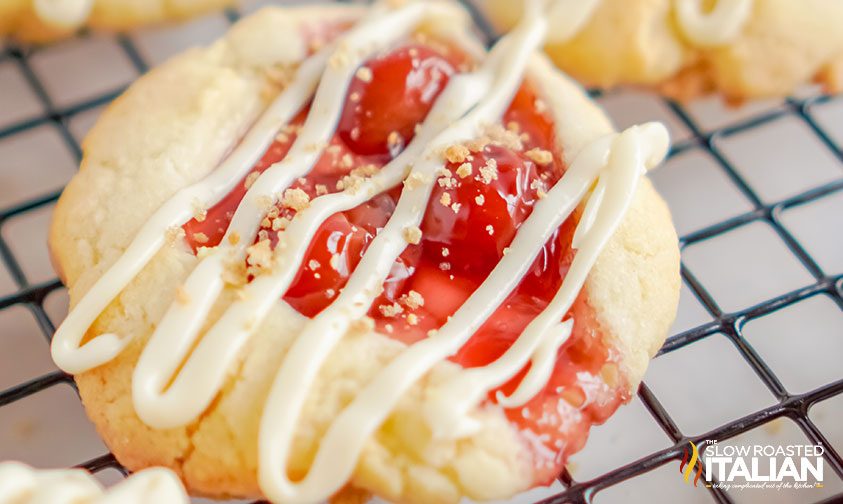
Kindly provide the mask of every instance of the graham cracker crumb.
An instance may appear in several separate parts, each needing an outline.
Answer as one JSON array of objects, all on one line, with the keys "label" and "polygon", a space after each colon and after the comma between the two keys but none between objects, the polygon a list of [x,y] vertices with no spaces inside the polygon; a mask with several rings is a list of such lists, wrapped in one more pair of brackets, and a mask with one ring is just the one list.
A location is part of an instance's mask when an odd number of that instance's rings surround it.
[{"label": "graham cracker crumb", "polygon": [[273,206],[273,200],[270,196],[262,195],[263,196],[258,196],[255,200],[256,205],[261,209],[267,211]]},{"label": "graham cracker crumb", "polygon": [[463,163],[467,159],[470,154],[469,149],[463,145],[458,144],[450,146],[445,150],[444,155],[445,159],[452,163]]},{"label": "graham cracker crumb", "polygon": [[547,195],[544,186],[543,181],[536,179],[531,182],[530,188],[536,191],[536,196],[537,194],[538,199],[544,199]]},{"label": "graham cracker crumb", "polygon": [[350,64],[351,59],[348,53],[348,49],[345,47],[340,47],[330,56],[329,61],[329,65],[335,69],[339,69]]},{"label": "graham cracker crumb", "polygon": [[372,82],[373,77],[373,73],[370,68],[363,66],[357,70],[355,74],[357,78],[366,83]]},{"label": "graham cracker crumb", "polygon": [[464,179],[472,174],[473,169],[471,164],[466,162],[462,164],[457,168],[456,173],[459,177]]},{"label": "graham cracker crumb", "polygon": [[305,145],[304,150],[305,148],[305,151],[313,153],[318,152],[326,148],[328,146],[323,142],[317,142],[319,143],[314,143]]},{"label": "graham cracker crumb", "polygon": [[545,166],[553,162],[553,156],[551,152],[547,150],[537,148],[533,148],[525,152],[526,157],[541,166]]},{"label": "graham cracker crumb", "polygon": [[223,270],[222,277],[223,280],[226,284],[234,286],[241,286],[246,284],[248,279],[247,277],[246,264],[241,261],[229,261]]},{"label": "graham cracker crumb", "polygon": [[394,317],[403,312],[403,308],[397,303],[394,303],[390,305],[384,304],[379,306],[378,309],[381,314],[385,317]]},{"label": "graham cracker crumb", "polygon": [[414,244],[414,245],[420,243],[422,232],[418,226],[412,226],[404,228],[403,233],[403,237],[407,243]]},{"label": "graham cracker crumb", "polygon": [[228,242],[232,245],[236,245],[239,243],[240,239],[240,235],[235,230],[228,235]]},{"label": "graham cracker crumb", "polygon": [[416,314],[411,313],[407,315],[406,319],[408,324],[412,326],[414,326],[418,324],[418,318]]},{"label": "graham cracker crumb", "polygon": [[483,195],[479,195],[475,197],[475,203],[479,206],[483,206],[485,202],[485,198]]},{"label": "graham cracker crumb", "polygon": [[477,139],[467,142],[466,145],[472,153],[477,153],[482,152],[491,141],[489,137],[484,135]]},{"label": "graham cracker crumb", "polygon": [[437,181],[440,187],[447,189],[453,189],[457,187],[457,180],[453,176],[452,172],[444,167],[439,169],[438,173],[440,177]]},{"label": "graham cracker crumb", "polygon": [[278,217],[273,219],[271,223],[271,227],[273,231],[285,230],[291,222],[290,218],[284,217]]},{"label": "graham cracker crumb", "polygon": [[425,301],[422,295],[416,291],[410,290],[407,294],[403,295],[399,300],[404,305],[411,309],[416,309],[424,305]]},{"label": "graham cracker crumb", "polygon": [[485,135],[488,139],[488,143],[495,145],[502,146],[515,151],[521,151],[524,147],[521,137],[518,132],[505,128],[499,124],[493,124],[485,128]]},{"label": "graham cracker crumb", "polygon": [[493,181],[498,179],[498,174],[497,163],[495,159],[488,159],[485,165],[479,168],[479,180],[485,184],[489,184]]},{"label": "graham cracker crumb", "polygon": [[403,141],[401,135],[397,131],[393,131],[388,134],[387,140],[387,144],[390,149],[392,149],[400,145]]},{"label": "graham cracker crumb", "polygon": [[273,256],[271,247],[271,243],[269,239],[263,239],[247,248],[247,256],[246,261],[249,266],[248,272],[254,275],[271,268]]},{"label": "graham cracker crumb", "polygon": [[353,193],[359,190],[362,186],[367,178],[375,174],[379,169],[377,165],[371,164],[365,164],[356,168],[337,182],[336,186],[337,190]]},{"label": "graham cracker crumb", "polygon": [[200,244],[204,244],[208,242],[209,240],[208,236],[204,233],[200,232],[192,234],[192,237],[195,242]]},{"label": "graham cracker crumb", "polygon": [[283,194],[282,203],[285,207],[298,211],[300,211],[308,207],[310,202],[310,197],[305,191],[299,188],[292,189],[286,189]]},{"label": "graham cracker crumb", "polygon": [[262,174],[256,171],[252,171],[254,172],[249,173],[246,178],[244,182],[244,186],[247,190],[251,188],[251,187],[260,176]]},{"label": "graham cracker crumb", "polygon": [[193,218],[198,222],[204,222],[207,216],[207,210],[205,206],[201,202],[197,200],[192,201],[193,214]]},{"label": "graham cracker crumb", "polygon": [[426,178],[420,173],[416,172],[412,172],[403,180],[404,187],[411,190],[423,186],[426,182]]},{"label": "graham cracker crumb", "polygon": [[445,192],[443,192],[439,200],[440,204],[441,204],[446,207],[451,205],[451,197],[449,193]]}]

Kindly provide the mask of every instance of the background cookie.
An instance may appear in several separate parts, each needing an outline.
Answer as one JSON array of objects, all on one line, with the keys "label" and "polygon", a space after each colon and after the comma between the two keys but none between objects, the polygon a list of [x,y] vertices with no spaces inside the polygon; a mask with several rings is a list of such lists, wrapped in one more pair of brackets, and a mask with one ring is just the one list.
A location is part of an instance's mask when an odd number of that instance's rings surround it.
[{"label": "background cookie", "polygon": [[[843,34],[837,28],[843,20],[843,4],[830,0],[809,0],[802,2],[783,0],[748,0],[744,2],[718,2],[724,4],[748,6],[745,18],[736,11],[725,17],[725,22],[712,25],[715,35],[709,42],[693,35],[692,29],[678,18],[678,7],[701,3],[682,0],[595,0],[581,3],[594,8],[583,15],[584,21],[559,40],[549,42],[545,50],[559,67],[585,84],[603,87],[630,84],[654,88],[667,95],[685,100],[716,91],[735,101],[758,97],[782,96],[794,92],[799,86],[814,80],[823,84],[833,93],[840,88],[843,77]],[[482,0],[482,5],[500,28],[510,26],[518,18],[523,1]],[[558,26],[568,26],[571,18],[566,9],[559,8]]]},{"label": "background cookie", "polygon": [[7,36],[29,42],[46,42],[67,36],[86,26],[96,29],[115,30],[126,30],[137,26],[183,19],[224,7],[233,3],[233,0],[0,0],[0,37]]}]

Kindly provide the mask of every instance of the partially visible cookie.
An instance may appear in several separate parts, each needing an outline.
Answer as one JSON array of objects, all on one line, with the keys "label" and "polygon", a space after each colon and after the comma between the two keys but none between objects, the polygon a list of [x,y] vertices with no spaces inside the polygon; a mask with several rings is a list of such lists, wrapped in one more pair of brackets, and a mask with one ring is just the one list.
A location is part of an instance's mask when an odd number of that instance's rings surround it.
[{"label": "partially visible cookie", "polygon": [[130,476],[125,480],[107,489],[102,486],[94,476],[82,469],[34,469],[22,463],[9,461],[0,463],[0,504],[72,503],[77,504],[129,504],[136,503],[187,504],[189,499],[180,481],[172,471],[161,467],[145,469]]},{"label": "partially visible cookie", "polygon": [[232,0],[0,0],[0,37],[7,36],[26,42],[47,42],[68,36],[84,27],[108,30],[125,30],[138,26],[188,18],[206,12],[222,8],[233,3]]},{"label": "partially visible cookie", "polygon": [[[684,100],[711,93],[720,93],[730,101],[787,95],[802,85],[813,81],[823,84],[829,92],[839,91],[843,82],[843,32],[839,28],[843,22],[843,3],[836,0],[739,0],[735,1],[667,0],[586,0],[581,2],[560,2],[553,22],[561,36],[549,40],[545,50],[559,67],[587,85],[606,87],[628,84],[653,88],[668,96]],[[483,5],[498,28],[510,27],[520,15],[523,0],[483,0]]]}]

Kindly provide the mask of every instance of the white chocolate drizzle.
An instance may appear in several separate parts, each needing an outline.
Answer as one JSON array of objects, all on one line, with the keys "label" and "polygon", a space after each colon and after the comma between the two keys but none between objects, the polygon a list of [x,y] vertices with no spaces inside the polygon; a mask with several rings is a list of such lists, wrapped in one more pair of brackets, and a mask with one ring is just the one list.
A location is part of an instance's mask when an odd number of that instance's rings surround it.
[{"label": "white chocolate drizzle", "polygon": [[[652,123],[598,139],[582,149],[560,181],[535,206],[531,215],[519,228],[509,250],[490,275],[437,333],[405,350],[371,380],[328,427],[307,476],[295,482],[288,479],[287,462],[304,403],[325,359],[354,323],[367,315],[395,260],[407,246],[403,231],[421,224],[446,147],[478,138],[483,125],[499,121],[522,83],[532,55],[542,46],[548,27],[544,8],[548,2],[532,1],[521,24],[498,42],[476,71],[453,76],[409,145],[393,161],[355,188],[318,197],[293,217],[274,252],[273,267],[243,287],[243,292],[202,335],[207,316],[225,288],[223,273],[225,261],[242,261],[268,209],[296,179],[308,174],[333,136],[355,71],[367,58],[411,34],[420,23],[454,15],[454,6],[440,2],[411,2],[397,9],[378,3],[364,19],[325,49],[303,62],[293,83],[278,97],[230,156],[207,178],[178,192],[149,219],[123,254],[79,301],[53,338],[52,353],[59,367],[76,375],[113,359],[126,345],[133,335],[102,334],[79,346],[92,323],[164,245],[167,230],[191,219],[197,201],[207,208],[219,201],[247,174],[277,133],[315,94],[308,117],[285,158],[264,171],[248,189],[219,245],[205,251],[181,288],[189,302],[171,304],[141,353],[132,378],[133,406],[144,423],[157,428],[179,427],[198,418],[218,393],[247,342],[290,285],[318,228],[332,214],[353,208],[400,183],[407,175],[422,183],[405,186],[392,216],[368,247],[338,297],[316,317],[306,321],[278,369],[265,404],[259,430],[259,483],[266,497],[275,502],[321,502],[342,487],[351,475],[367,439],[386,419],[401,396],[431,368],[457,351],[517,286],[548,237],[588,197],[572,246],[579,249],[558,293],[505,354],[488,366],[464,370],[429,394],[424,407],[425,419],[437,437],[469,436],[476,428],[468,414],[487,393],[511,378],[529,362],[533,365],[511,397],[498,397],[502,406],[522,405],[544,387],[552,371],[557,350],[569,336],[573,321],[564,319],[601,250],[622,219],[644,171],[664,158],[668,143],[665,128]],[[236,232],[241,240],[228,240]]]},{"label": "white chocolate drizzle", "polygon": [[190,501],[176,474],[166,468],[151,468],[136,473],[107,490],[89,473],[81,469],[65,469],[37,470],[19,462],[2,462],[0,466],[0,504],[143,504],[147,503],[174,504],[186,504]]},{"label": "white chocolate drizzle", "polygon": [[753,5],[753,0],[718,0],[716,5],[712,11],[708,13],[703,12],[702,0],[674,0],[676,15],[686,37],[692,42],[701,47],[713,47],[727,43],[737,37],[751,14]]}]

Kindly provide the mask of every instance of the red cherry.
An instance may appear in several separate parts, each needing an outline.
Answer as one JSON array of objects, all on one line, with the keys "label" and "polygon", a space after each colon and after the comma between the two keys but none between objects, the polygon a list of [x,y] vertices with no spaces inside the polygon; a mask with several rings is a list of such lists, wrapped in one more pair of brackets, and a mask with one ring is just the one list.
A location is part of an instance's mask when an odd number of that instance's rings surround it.
[{"label": "red cherry", "polygon": [[[355,78],[349,90],[349,98],[338,127],[338,135],[358,154],[370,154],[397,153],[414,135],[415,126],[424,119],[438,96],[454,73],[458,60],[456,54],[444,54],[424,45],[411,44],[392,51],[367,63],[360,77]],[[390,145],[390,136],[397,132],[396,144]]]},{"label": "red cherry", "polygon": [[320,227],[309,246],[300,270],[284,298],[295,309],[306,316],[311,317],[317,314],[334,299],[347,280],[349,275],[359,261],[363,250],[373,236],[368,230],[354,225],[342,214],[334,214]]},{"label": "red cherry", "polygon": [[[488,146],[484,151],[473,155],[471,174],[462,178],[458,172],[458,165],[448,165],[454,176],[449,178],[456,187],[452,189],[440,184],[436,186],[422,226],[425,242],[435,246],[430,249],[433,254],[441,254],[441,248],[448,248],[448,256],[442,259],[450,264],[451,271],[455,274],[485,277],[503,256],[503,251],[510,243],[520,225],[529,215],[538,198],[539,190],[546,188],[546,184],[539,176],[538,166],[521,154],[499,146]],[[494,179],[481,173],[481,168],[485,170],[494,163]]]}]

